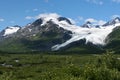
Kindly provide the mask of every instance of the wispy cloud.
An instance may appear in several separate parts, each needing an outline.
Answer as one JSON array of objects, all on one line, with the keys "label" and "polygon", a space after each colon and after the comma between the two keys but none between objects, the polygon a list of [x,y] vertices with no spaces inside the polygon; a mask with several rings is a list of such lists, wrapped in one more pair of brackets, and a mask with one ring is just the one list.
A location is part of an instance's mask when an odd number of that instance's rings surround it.
[{"label": "wispy cloud", "polygon": [[78,16],[78,20],[81,21],[84,19],[82,16]]},{"label": "wispy cloud", "polygon": [[81,16],[79,16],[73,19],[75,23],[73,24],[79,24],[84,21],[84,18]]},{"label": "wispy cloud", "polygon": [[34,11],[38,11],[38,9],[36,8],[34,9],[32,10]]},{"label": "wispy cloud", "polygon": [[0,18],[0,22],[3,22],[5,20],[2,18]]},{"label": "wispy cloud", "polygon": [[120,3],[120,0],[112,0],[113,2]]},{"label": "wispy cloud", "polygon": [[98,20],[97,23],[98,25],[102,25],[106,23],[106,21],[102,20]]},{"label": "wispy cloud", "polygon": [[47,3],[50,1],[48,0],[43,0]]},{"label": "wispy cloud", "polygon": [[89,21],[94,24],[97,25],[102,25],[106,23],[106,21],[102,20],[97,20],[93,18],[89,18],[85,20],[85,22]]},{"label": "wispy cloud", "polygon": [[14,21],[10,21],[11,24],[14,24],[16,22]]},{"label": "wispy cloud", "polygon": [[35,18],[31,16],[26,16],[25,19],[30,20]]},{"label": "wispy cloud", "polygon": [[48,19],[50,18],[57,17],[61,16],[56,13],[43,13],[45,14],[40,14],[36,16],[26,16],[25,19],[29,20],[33,19],[37,19],[46,17],[47,15]]},{"label": "wispy cloud", "polygon": [[120,15],[114,15],[110,17],[112,18],[110,19],[113,19],[117,17],[120,17]]},{"label": "wispy cloud", "polygon": [[24,12],[28,13],[33,12],[36,12],[40,9],[37,8],[33,8],[35,9],[29,9]]},{"label": "wispy cloud", "polygon": [[61,15],[59,15],[56,13],[46,13],[42,14],[38,14],[40,15],[33,17],[36,19],[47,17],[50,18],[56,18],[60,16]]},{"label": "wispy cloud", "polygon": [[87,2],[99,5],[103,5],[104,2],[101,0],[86,0]]},{"label": "wispy cloud", "polygon": [[89,18],[85,20],[85,22],[89,21],[92,22],[96,22],[98,21],[92,18]]}]

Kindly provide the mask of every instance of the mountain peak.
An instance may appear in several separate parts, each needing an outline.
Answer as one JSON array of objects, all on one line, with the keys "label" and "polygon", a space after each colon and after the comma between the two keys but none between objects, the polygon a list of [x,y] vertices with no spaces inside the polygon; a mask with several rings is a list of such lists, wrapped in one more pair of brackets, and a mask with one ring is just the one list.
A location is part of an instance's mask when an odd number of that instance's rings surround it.
[{"label": "mountain peak", "polygon": [[93,24],[89,21],[87,21],[86,24]]},{"label": "mountain peak", "polygon": [[38,19],[34,22],[31,24],[35,26],[40,25],[44,22],[43,21],[40,17],[40,19]]},{"label": "mountain peak", "polygon": [[117,17],[113,19],[104,24],[103,26],[116,25],[114,24],[120,23],[120,18],[118,17]]},{"label": "mountain peak", "polygon": [[120,18],[118,17],[114,18],[113,21],[116,21],[114,22],[119,23],[120,22]]},{"label": "mountain peak", "polygon": [[92,23],[89,21],[86,22],[86,23],[81,26],[81,27],[85,28],[89,28],[92,27]]},{"label": "mountain peak", "polygon": [[60,17],[59,16],[58,21],[66,21],[67,23],[72,24],[70,20],[64,17]]}]

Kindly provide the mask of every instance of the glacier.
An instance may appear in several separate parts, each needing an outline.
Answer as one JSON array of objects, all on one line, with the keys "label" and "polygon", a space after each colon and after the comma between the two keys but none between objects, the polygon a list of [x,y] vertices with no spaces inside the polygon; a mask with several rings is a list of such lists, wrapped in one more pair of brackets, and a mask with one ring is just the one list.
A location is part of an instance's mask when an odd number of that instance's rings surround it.
[{"label": "glacier", "polygon": [[[117,20],[117,23],[113,25],[103,26],[98,27],[100,28],[93,27],[87,28],[78,26],[73,23],[72,25],[65,21],[66,20],[60,21],[58,21],[58,18],[61,16],[55,13],[51,13],[53,14],[45,14],[39,15],[39,19],[40,17],[43,21],[43,24],[40,25],[45,25],[47,22],[51,20],[53,22],[61,27],[66,30],[68,30],[72,32],[71,37],[72,35],[71,39],[70,39],[65,42],[61,44],[58,44],[51,47],[53,48],[51,48],[53,51],[58,50],[63,47],[64,47],[73,42],[84,39],[86,40],[86,45],[89,41],[90,42],[96,45],[103,45],[107,44],[105,42],[105,40],[107,37],[112,31],[116,26],[120,26],[120,24]],[[72,22],[73,22],[75,21],[69,18],[68,19]]]},{"label": "glacier", "polygon": [[[65,21],[66,20],[60,21],[58,21],[58,18],[61,16],[55,13],[51,13],[53,14],[45,14],[39,15],[39,19],[40,17],[43,21],[43,24],[40,25],[45,25],[47,22],[51,20],[53,22],[61,27],[66,30],[68,30],[72,32],[71,37],[72,35],[72,38],[61,44],[58,44],[51,47],[53,48],[51,48],[53,51],[58,50],[63,47],[64,47],[73,42],[84,39],[86,40],[86,45],[89,41],[90,42],[96,45],[103,45],[107,44],[105,42],[105,40],[107,37],[112,31],[116,26],[120,26],[120,24],[117,20],[117,23],[113,25],[103,26],[98,27],[100,28],[92,27],[88,28],[82,27],[75,25],[74,26],[74,22],[72,25]],[[68,19],[72,22],[73,22],[75,21],[69,18]]]}]

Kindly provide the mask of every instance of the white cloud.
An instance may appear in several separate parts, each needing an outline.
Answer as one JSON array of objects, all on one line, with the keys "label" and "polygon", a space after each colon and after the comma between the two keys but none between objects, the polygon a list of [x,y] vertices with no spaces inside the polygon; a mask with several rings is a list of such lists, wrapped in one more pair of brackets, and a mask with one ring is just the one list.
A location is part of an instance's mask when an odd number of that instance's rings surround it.
[{"label": "white cloud", "polygon": [[31,16],[26,16],[25,19],[30,20],[35,18]]},{"label": "white cloud", "polygon": [[120,15],[114,15],[110,17],[112,18],[110,19],[113,19],[117,17],[120,17]]},{"label": "white cloud", "polygon": [[0,22],[3,22],[5,20],[2,18],[0,18]]},{"label": "white cloud", "polygon": [[93,18],[89,18],[84,21],[87,22],[88,21],[96,25],[102,25],[106,23],[106,21],[101,20],[97,20]]},{"label": "white cloud", "polygon": [[106,23],[106,21],[100,20],[98,20],[97,23],[98,25],[102,25]]},{"label": "white cloud", "polygon": [[[59,17],[61,16],[56,13],[43,13],[45,14],[40,14],[36,16],[27,16],[24,18],[28,20],[35,19],[44,18],[44,20],[45,22],[50,20],[51,19],[55,20]],[[102,25],[106,23],[106,21],[102,20],[97,20],[93,18],[89,18],[85,20],[84,19],[83,17],[79,16],[78,18],[74,20],[69,18],[68,18],[72,23],[73,24],[80,23],[81,20],[82,22],[85,21],[85,22],[89,21],[95,25]]]},{"label": "white cloud", "polygon": [[48,19],[57,18],[61,16],[56,13],[43,13],[45,14],[40,14],[36,16],[26,16],[25,19],[29,20],[33,19],[46,18]]},{"label": "white cloud", "polygon": [[[43,13],[45,14],[40,14],[36,16],[26,16],[25,19],[29,20],[34,19],[32,20],[36,19],[40,19],[40,17],[43,21],[43,24],[40,25],[43,25],[47,22],[51,20],[55,23],[57,24],[61,23],[62,24],[69,24],[65,21],[58,21],[58,18],[61,17],[61,16],[56,13]],[[68,18],[73,25],[77,22],[72,19]]]},{"label": "white cloud", "polygon": [[101,0],[86,0],[86,1],[94,4],[103,5],[103,1]]},{"label": "white cloud", "polygon": [[85,22],[89,21],[90,22],[96,22],[98,21],[92,18],[89,18],[85,20]]},{"label": "white cloud", "polygon": [[42,25],[44,25],[47,21],[52,20],[56,23],[58,22],[57,19],[57,18],[61,16],[56,13],[45,13],[43,14],[38,14],[40,15],[33,17],[36,19],[42,18],[44,20]]},{"label": "white cloud", "polygon": [[47,17],[51,19],[52,18],[57,18],[61,16],[56,13],[45,13],[43,14],[38,14],[40,15],[33,17],[36,19]]},{"label": "white cloud", "polygon": [[113,2],[120,3],[120,0],[112,0]]}]

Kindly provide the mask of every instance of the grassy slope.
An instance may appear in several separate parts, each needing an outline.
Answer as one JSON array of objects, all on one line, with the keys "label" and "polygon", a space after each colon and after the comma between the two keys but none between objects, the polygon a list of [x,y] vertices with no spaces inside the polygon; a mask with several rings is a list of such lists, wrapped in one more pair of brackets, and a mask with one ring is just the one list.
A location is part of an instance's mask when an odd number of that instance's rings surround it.
[{"label": "grassy slope", "polygon": [[1,51],[10,52],[23,52],[35,50],[39,50],[38,51],[42,49],[44,50],[44,47],[47,51],[48,46],[47,48],[48,44],[52,44],[52,41],[54,41],[54,42],[59,40],[59,38],[58,34],[56,34],[52,35],[52,33],[50,36],[50,34],[46,37],[41,37],[39,33],[38,35],[30,37],[26,39],[27,38],[9,38],[6,40],[4,40],[4,42],[0,44],[0,49]]},{"label": "grassy slope", "polygon": [[[69,47],[69,45],[67,46],[66,47],[66,52],[71,53],[86,54],[84,53],[89,54],[96,54],[104,52],[104,50],[99,46],[94,45],[91,43],[85,44],[85,40],[82,40],[78,41],[71,43]],[[63,51],[64,53],[64,48]]]},{"label": "grassy slope", "polygon": [[120,52],[119,48],[120,50],[120,34],[119,36],[120,32],[120,27],[118,25],[118,27],[114,29],[112,33],[109,34],[108,39],[108,46],[107,44],[106,49],[109,49],[115,51],[117,53],[119,53]]}]

